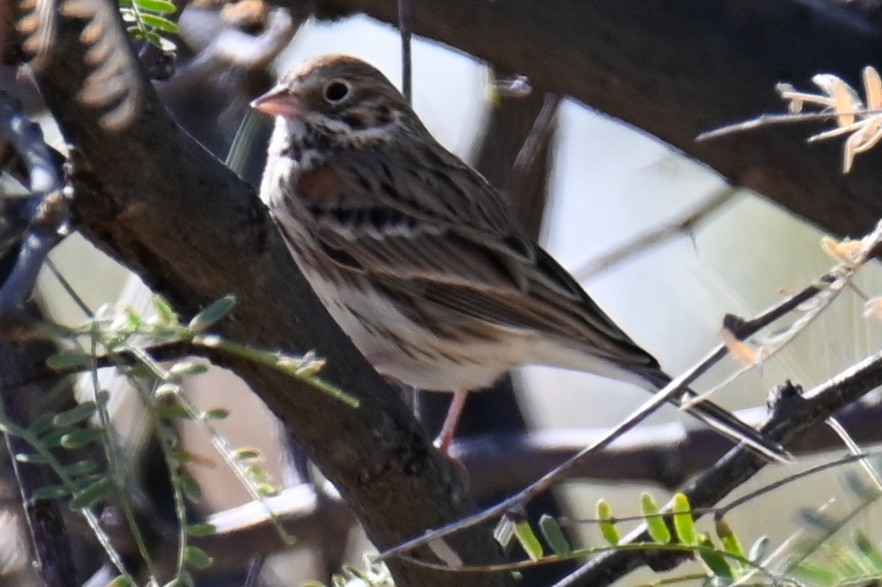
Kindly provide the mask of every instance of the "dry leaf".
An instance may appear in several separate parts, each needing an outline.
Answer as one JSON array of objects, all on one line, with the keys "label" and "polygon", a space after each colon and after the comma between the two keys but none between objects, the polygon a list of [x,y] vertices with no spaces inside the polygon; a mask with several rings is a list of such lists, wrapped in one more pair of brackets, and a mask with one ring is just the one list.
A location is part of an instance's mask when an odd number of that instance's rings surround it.
[{"label": "dry leaf", "polygon": [[728,351],[733,357],[749,366],[753,366],[759,363],[759,358],[747,344],[737,338],[732,331],[727,328],[723,328],[721,332],[722,340]]},{"label": "dry leaf", "polygon": [[835,260],[849,265],[853,265],[859,262],[863,253],[864,245],[862,241],[849,239],[838,241],[828,236],[823,236],[820,242],[822,250],[829,256]]}]

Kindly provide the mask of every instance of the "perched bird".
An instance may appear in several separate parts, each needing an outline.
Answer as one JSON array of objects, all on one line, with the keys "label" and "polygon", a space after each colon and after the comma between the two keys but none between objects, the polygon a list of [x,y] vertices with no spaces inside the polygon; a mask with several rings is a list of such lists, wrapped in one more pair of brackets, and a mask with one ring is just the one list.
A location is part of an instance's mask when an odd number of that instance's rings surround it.
[{"label": "perched bird", "polygon": [[[553,258],[529,238],[513,216],[502,195],[478,173],[439,144],[426,129],[403,96],[383,74],[369,64],[350,56],[330,55],[307,61],[282,77],[277,86],[252,102],[253,108],[276,117],[260,191],[297,264],[335,320],[379,372],[419,389],[455,392],[454,402],[440,437],[441,448],[446,448],[468,391],[488,387],[505,372],[520,364],[544,364],[585,371],[632,383],[655,392],[671,380],[652,356],[638,346],[613,322]],[[742,441],[771,458],[782,459],[787,452],[720,407],[705,400],[689,408],[690,413],[737,441]]]}]

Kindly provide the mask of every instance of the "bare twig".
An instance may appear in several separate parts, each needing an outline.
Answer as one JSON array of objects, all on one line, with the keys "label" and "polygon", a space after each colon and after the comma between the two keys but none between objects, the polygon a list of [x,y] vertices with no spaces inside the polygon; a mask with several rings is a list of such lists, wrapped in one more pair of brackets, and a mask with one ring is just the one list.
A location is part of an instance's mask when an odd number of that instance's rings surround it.
[{"label": "bare twig", "polygon": [[787,124],[795,124],[813,121],[827,121],[835,119],[838,114],[831,112],[815,112],[809,113],[764,114],[742,122],[729,124],[700,134],[696,137],[696,141],[708,141],[743,132],[764,128],[769,126]]},{"label": "bare twig", "polygon": [[402,92],[408,103],[412,103],[412,66],[411,43],[412,31],[411,20],[411,0],[398,0],[398,27],[400,32],[401,42],[402,64]]},{"label": "bare twig", "polygon": [[25,212],[30,218],[29,226],[23,238],[14,269],[0,288],[0,315],[11,317],[32,293],[38,272],[50,250],[66,234],[68,198],[63,187],[62,173],[59,163],[51,154],[43,139],[41,129],[19,112],[10,96],[0,90],[0,132],[14,147],[23,160],[28,172],[27,184],[31,194]]},{"label": "bare twig", "polygon": [[521,148],[513,165],[511,174],[505,192],[511,194],[519,193],[530,171],[537,156],[546,147],[554,129],[554,120],[561,102],[561,95],[546,93],[542,106],[534,122],[532,127]]},{"label": "bare twig", "polygon": [[710,215],[721,207],[733,197],[740,189],[729,186],[722,189],[708,199],[691,210],[669,222],[655,226],[651,229],[634,237],[629,241],[609,252],[587,262],[573,271],[573,275],[581,282],[589,279],[634,256],[676,235],[692,231]]}]

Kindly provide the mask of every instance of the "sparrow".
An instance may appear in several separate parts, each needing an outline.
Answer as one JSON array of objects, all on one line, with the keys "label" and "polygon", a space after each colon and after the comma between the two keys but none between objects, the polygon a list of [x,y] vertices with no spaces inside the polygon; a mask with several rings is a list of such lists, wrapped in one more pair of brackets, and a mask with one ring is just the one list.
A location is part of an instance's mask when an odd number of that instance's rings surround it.
[{"label": "sparrow", "polygon": [[[395,86],[378,69],[352,56],[328,55],[305,62],[283,76],[273,89],[253,101],[251,107],[276,118],[260,192],[296,263],[333,318],[380,373],[418,389],[454,392],[455,396],[439,442],[446,451],[468,392],[488,387],[509,370],[522,364],[543,364],[588,372],[630,383],[655,392],[672,381],[656,360],[618,327],[559,263],[530,238],[514,217],[502,194],[467,164],[437,142]],[[688,412],[737,442],[742,442],[771,459],[786,460],[787,451],[709,400],[689,405]],[[695,392],[687,389],[676,403]]]}]

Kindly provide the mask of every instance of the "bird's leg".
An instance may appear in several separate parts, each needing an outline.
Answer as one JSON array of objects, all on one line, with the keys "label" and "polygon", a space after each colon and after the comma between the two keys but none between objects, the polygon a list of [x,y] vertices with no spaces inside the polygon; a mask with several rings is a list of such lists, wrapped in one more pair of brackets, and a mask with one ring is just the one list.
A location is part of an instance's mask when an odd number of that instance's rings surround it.
[{"label": "bird's leg", "polygon": [[454,392],[453,398],[444,421],[441,431],[435,441],[435,445],[441,453],[446,455],[452,442],[455,431],[470,391],[466,389],[461,389]]}]

